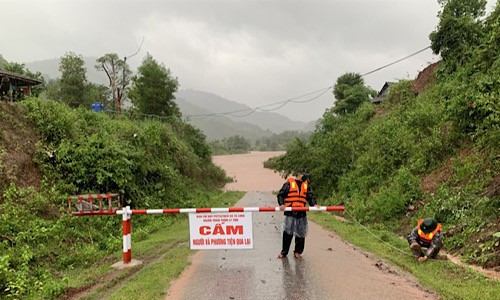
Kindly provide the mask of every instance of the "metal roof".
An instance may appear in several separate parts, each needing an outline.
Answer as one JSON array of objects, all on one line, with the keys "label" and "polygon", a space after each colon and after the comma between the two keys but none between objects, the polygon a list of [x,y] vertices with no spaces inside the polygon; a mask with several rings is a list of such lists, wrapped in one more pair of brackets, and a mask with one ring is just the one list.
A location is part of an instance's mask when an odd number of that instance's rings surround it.
[{"label": "metal roof", "polygon": [[387,97],[388,91],[393,84],[395,84],[395,82],[385,82],[384,86],[382,88],[379,92],[377,96],[371,100],[371,102],[377,104],[379,103]]},{"label": "metal roof", "polygon": [[13,79],[19,81],[28,85],[35,85],[40,84],[44,81],[37,79],[31,78],[20,74],[8,71],[2,70],[0,68],[0,77],[8,77],[9,79]]}]

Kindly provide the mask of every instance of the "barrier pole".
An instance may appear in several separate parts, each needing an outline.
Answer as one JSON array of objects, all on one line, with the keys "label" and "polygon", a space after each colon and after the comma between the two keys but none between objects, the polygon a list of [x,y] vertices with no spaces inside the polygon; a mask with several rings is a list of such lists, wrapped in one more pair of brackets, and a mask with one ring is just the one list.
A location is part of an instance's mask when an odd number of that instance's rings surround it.
[{"label": "barrier pole", "polygon": [[[130,263],[132,259],[131,240],[131,216],[134,214],[164,214],[187,213],[204,213],[227,212],[281,212],[280,207],[238,207],[216,208],[183,208],[161,209],[151,209],[141,210],[139,209],[131,210],[129,205],[119,210],[114,211],[80,212],[73,212],[73,215],[77,216],[122,214],[123,247],[123,264],[126,265]],[[284,211],[344,211],[344,206],[329,206],[311,207],[286,207]],[[82,203],[82,198],[78,197],[79,202]]]},{"label": "barrier pole", "polygon": [[[200,213],[223,212],[281,212],[280,207],[230,207],[226,208],[185,208],[163,209],[147,209],[143,210],[137,209],[132,210],[132,214],[159,214],[182,213]],[[344,206],[321,206],[319,207],[286,207],[284,211],[344,211]]]},{"label": "barrier pole", "polygon": [[129,206],[128,206],[123,209],[122,208],[122,212],[123,240],[123,264],[127,264],[131,262],[132,255],[131,244],[131,219],[132,211],[131,211]]}]

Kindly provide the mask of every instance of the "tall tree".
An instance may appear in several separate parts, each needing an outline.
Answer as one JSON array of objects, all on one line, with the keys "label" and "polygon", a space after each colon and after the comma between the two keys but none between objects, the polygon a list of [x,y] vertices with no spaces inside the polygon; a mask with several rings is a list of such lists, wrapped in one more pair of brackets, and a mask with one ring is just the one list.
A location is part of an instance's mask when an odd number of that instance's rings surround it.
[{"label": "tall tree", "polygon": [[336,101],[332,111],[339,115],[350,114],[355,112],[360,105],[369,100],[376,95],[376,91],[364,85],[364,80],[360,74],[356,73],[346,73],[338,78],[333,90]]},{"label": "tall tree", "polygon": [[60,100],[68,104],[69,106],[74,107],[82,106],[88,104],[84,97],[86,84],[87,84],[85,63],[82,56],[69,51],[60,60],[59,70],[61,73],[61,78],[59,82]]},{"label": "tall tree", "polygon": [[470,51],[479,44],[483,35],[481,17],[485,15],[486,0],[438,0],[438,3],[442,5],[443,9],[439,12],[438,16],[440,20],[436,29],[429,36],[431,43],[431,48],[435,54],[441,54],[441,56],[452,72],[456,66],[464,64],[470,56]]},{"label": "tall tree", "polygon": [[172,77],[170,70],[166,68],[163,64],[159,64],[148,52],[141,65],[138,69],[138,75],[132,78],[133,83],[129,95],[130,98],[139,111],[146,114],[160,114],[168,116],[180,116],[180,111],[176,103],[174,94],[177,90],[179,85],[177,78]]},{"label": "tall tree", "polygon": [[109,53],[97,59],[96,69],[105,72],[109,80],[111,91],[112,100],[114,104],[116,112],[119,113],[121,112],[122,100],[124,100],[127,88],[130,83],[130,78],[132,73],[126,60],[126,56],[124,59],[120,59],[116,53]]}]

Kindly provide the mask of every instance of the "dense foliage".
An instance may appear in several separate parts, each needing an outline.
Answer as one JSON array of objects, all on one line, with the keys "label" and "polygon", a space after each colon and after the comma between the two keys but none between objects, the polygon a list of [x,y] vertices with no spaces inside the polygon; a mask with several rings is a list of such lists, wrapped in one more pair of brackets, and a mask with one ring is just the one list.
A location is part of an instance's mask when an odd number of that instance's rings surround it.
[{"label": "dense foliage", "polygon": [[129,97],[134,105],[142,114],[158,114],[164,116],[180,116],[179,106],[174,102],[175,98],[174,94],[177,90],[179,85],[177,79],[172,77],[170,70],[166,68],[163,64],[160,64],[148,53],[139,67],[137,76],[132,77],[132,87],[129,92]]},{"label": "dense foliage", "polygon": [[53,79],[48,81],[41,94],[42,97],[58,101],[66,104],[73,108],[82,107],[90,108],[93,103],[100,102],[103,107],[109,106],[109,100],[110,90],[105,86],[87,81],[87,71],[83,57],[70,51],[60,58],[59,70],[61,73],[61,78],[57,79]]},{"label": "dense foliage", "polygon": [[254,148],[255,150],[264,151],[284,151],[287,144],[291,143],[297,139],[302,140],[306,140],[309,136],[311,132],[291,131],[285,131],[278,134],[273,134],[267,137],[263,137],[255,141]]},{"label": "dense foliage", "polygon": [[223,138],[222,140],[215,140],[210,142],[211,149],[215,155],[231,154],[244,153],[250,151],[251,147],[250,141],[239,135],[235,135],[227,138]]},{"label": "dense foliage", "polygon": [[462,65],[468,61],[469,55],[467,55],[471,50],[479,45],[483,41],[485,32],[483,28],[483,24],[479,19],[485,15],[486,0],[437,0],[443,5],[443,9],[439,12],[440,21],[436,30],[431,33],[429,37],[431,41],[431,48],[435,54],[440,54],[447,63],[446,66],[449,72],[456,69],[457,65]]},{"label": "dense foliage", "polygon": [[[499,4],[483,22],[476,19],[484,9],[484,1],[450,1],[445,1],[440,27],[431,36],[434,51],[443,52],[443,62],[436,75],[438,81],[416,96],[411,81],[402,81],[391,87],[389,96],[379,108],[367,103],[362,105],[352,114],[340,115],[331,110],[326,112],[308,141],[296,141],[288,147],[287,154],[267,162],[266,166],[287,174],[304,163],[311,173],[311,185],[320,197],[322,204],[345,203],[347,212],[359,221],[384,225],[406,235],[419,217],[434,216],[443,224],[446,237],[445,250],[464,255],[467,260],[489,267],[500,265],[500,192],[499,188],[500,176],[500,63]],[[467,32],[478,32],[473,35],[461,35],[462,26],[447,27],[446,22],[464,23],[463,16],[470,13],[468,26],[477,26]],[[464,3],[477,6],[463,8]],[[455,52],[457,45],[463,48],[460,52]]]},{"label": "dense foliage", "polygon": [[355,73],[346,73],[339,77],[336,82],[333,89],[333,94],[336,100],[332,110],[333,113],[340,115],[350,114],[354,112],[364,103],[368,102],[372,98],[376,96],[376,92],[372,89],[366,86],[365,86],[363,77],[359,74]]},{"label": "dense foliage", "polygon": [[[0,298],[11,298],[15,299],[36,295],[43,298],[50,298],[60,294],[66,287],[66,279],[60,275],[61,271],[76,268],[88,267],[121,249],[121,219],[116,217],[75,218],[67,214],[67,196],[76,194],[110,192],[120,192],[126,204],[136,208],[153,208],[205,206],[215,188],[222,186],[226,180],[223,170],[211,163],[211,152],[202,134],[190,125],[174,119],[167,122],[130,120],[124,116],[114,119],[102,113],[96,113],[86,109],[70,109],[67,105],[52,101],[31,99],[18,105],[25,105],[30,119],[41,136],[36,152],[36,159],[44,175],[41,190],[19,188],[13,183],[0,193]],[[147,234],[160,226],[165,226],[177,217],[143,218],[139,216],[134,218],[135,232],[134,239],[146,238]]]},{"label": "dense foliage", "polygon": [[307,139],[311,132],[285,131],[284,132],[266,137],[262,137],[254,141],[250,140],[238,135],[212,141],[209,143],[214,154],[215,155],[246,153],[250,151],[284,151],[289,143],[292,143],[296,140],[303,140]]},{"label": "dense foliage", "polygon": [[60,61],[59,71],[61,72],[60,89],[61,95],[64,95],[63,101],[72,107],[78,107],[84,100],[84,96],[85,86],[87,82],[85,64],[82,56],[70,52],[63,56]]}]

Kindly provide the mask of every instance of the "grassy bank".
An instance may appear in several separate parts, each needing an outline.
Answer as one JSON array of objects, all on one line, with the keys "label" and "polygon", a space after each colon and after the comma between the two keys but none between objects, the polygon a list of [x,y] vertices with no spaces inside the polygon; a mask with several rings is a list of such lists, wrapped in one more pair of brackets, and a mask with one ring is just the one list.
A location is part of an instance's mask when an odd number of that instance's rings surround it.
[{"label": "grassy bank", "polygon": [[351,221],[344,222],[336,220],[330,213],[323,213],[319,214],[309,214],[309,219],[336,233],[345,240],[357,246],[391,262],[399,267],[403,270],[411,273],[418,279],[423,286],[437,292],[444,299],[465,299],[469,300],[478,299],[497,299],[500,294],[500,281],[488,278],[482,274],[466,267],[458,266],[447,260],[433,260],[423,263],[417,262],[411,255],[406,240],[399,237],[391,232],[363,227],[356,223]]},{"label": "grassy bank", "polygon": [[[178,277],[189,263],[189,258],[194,252],[189,249],[189,223],[187,214],[167,215],[138,216],[132,217],[132,241],[133,259],[140,260],[142,264],[128,269],[118,270],[111,268],[112,264],[121,260],[121,252],[111,256],[87,269],[74,269],[66,272],[65,277],[68,281],[68,285],[72,287],[62,298],[99,299],[130,299],[132,293],[134,299],[164,299],[172,280]],[[243,196],[243,192],[226,192],[210,199],[210,207],[225,207],[232,206]],[[134,227],[133,220],[140,217],[155,218],[159,223],[158,230],[142,239],[140,228]]]}]

